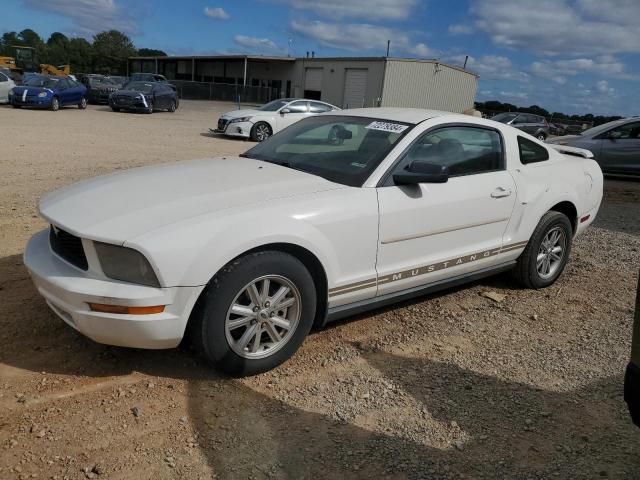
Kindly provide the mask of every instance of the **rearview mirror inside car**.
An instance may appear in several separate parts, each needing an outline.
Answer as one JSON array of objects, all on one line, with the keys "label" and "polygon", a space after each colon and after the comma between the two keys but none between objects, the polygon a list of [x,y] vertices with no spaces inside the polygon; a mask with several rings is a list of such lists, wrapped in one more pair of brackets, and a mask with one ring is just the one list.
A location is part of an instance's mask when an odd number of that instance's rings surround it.
[{"label": "rearview mirror inside car", "polygon": [[343,127],[338,127],[340,128],[336,128],[336,137],[341,140],[345,140],[352,139],[353,135],[353,133],[349,130]]},{"label": "rearview mirror inside car", "polygon": [[423,183],[447,183],[449,176],[449,170],[447,166],[443,165],[439,165],[419,160],[411,162],[403,171],[398,172],[393,175],[393,180],[396,185],[409,185]]}]

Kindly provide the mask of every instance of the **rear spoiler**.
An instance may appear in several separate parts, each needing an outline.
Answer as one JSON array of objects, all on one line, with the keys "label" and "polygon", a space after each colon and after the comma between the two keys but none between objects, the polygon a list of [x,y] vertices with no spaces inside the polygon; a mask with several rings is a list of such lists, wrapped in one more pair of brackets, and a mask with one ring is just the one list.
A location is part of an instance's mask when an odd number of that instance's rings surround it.
[{"label": "rear spoiler", "polygon": [[592,159],[595,157],[591,151],[585,149],[555,144],[547,144],[551,147],[557,151],[563,154],[580,157],[588,159]]}]

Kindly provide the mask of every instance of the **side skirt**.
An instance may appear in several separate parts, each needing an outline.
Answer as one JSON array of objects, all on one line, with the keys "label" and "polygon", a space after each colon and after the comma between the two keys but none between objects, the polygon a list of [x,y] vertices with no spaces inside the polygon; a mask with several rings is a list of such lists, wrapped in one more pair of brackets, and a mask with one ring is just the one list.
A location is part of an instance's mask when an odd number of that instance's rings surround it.
[{"label": "side skirt", "polygon": [[387,294],[382,296],[345,305],[329,308],[323,325],[335,321],[371,310],[383,307],[395,303],[443,290],[474,281],[506,271],[514,268],[516,261],[514,260],[500,265],[487,268],[471,273],[458,276],[396,292]]}]

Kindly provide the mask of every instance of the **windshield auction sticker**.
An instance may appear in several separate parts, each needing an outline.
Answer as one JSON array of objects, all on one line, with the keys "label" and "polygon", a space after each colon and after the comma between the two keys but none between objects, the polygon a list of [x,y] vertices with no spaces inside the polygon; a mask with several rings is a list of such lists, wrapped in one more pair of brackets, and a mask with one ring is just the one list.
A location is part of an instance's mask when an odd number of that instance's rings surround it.
[{"label": "windshield auction sticker", "polygon": [[390,123],[377,121],[371,123],[364,128],[369,129],[376,130],[394,133],[401,133],[410,127],[406,125]]}]

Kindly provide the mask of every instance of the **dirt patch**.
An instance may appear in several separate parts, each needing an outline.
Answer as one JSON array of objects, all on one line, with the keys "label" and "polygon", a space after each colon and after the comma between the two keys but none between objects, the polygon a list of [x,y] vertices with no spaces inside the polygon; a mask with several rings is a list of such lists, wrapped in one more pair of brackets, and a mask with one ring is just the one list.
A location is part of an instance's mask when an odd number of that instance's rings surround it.
[{"label": "dirt patch", "polygon": [[[233,380],[217,374],[187,350],[143,351],[101,346],[81,337],[50,313],[35,291],[22,264],[21,253],[28,237],[46,225],[35,213],[36,199],[55,188],[99,174],[140,165],[241,153],[252,144],[208,135],[207,131],[231,105],[205,102],[183,102],[178,112],[143,115],[110,112],[104,107],[46,112],[0,108],[0,129],[5,137],[0,172],[0,478],[108,478],[113,479],[242,478],[640,478],[640,430],[631,426],[622,397],[622,375],[629,354],[634,293],[640,257],[640,182],[607,180],[603,207],[594,227],[577,240],[566,272],[556,285],[541,291],[520,290],[504,275],[344,321],[312,334],[295,357],[275,371],[251,379]],[[488,291],[498,294],[499,301],[484,296]]]}]

